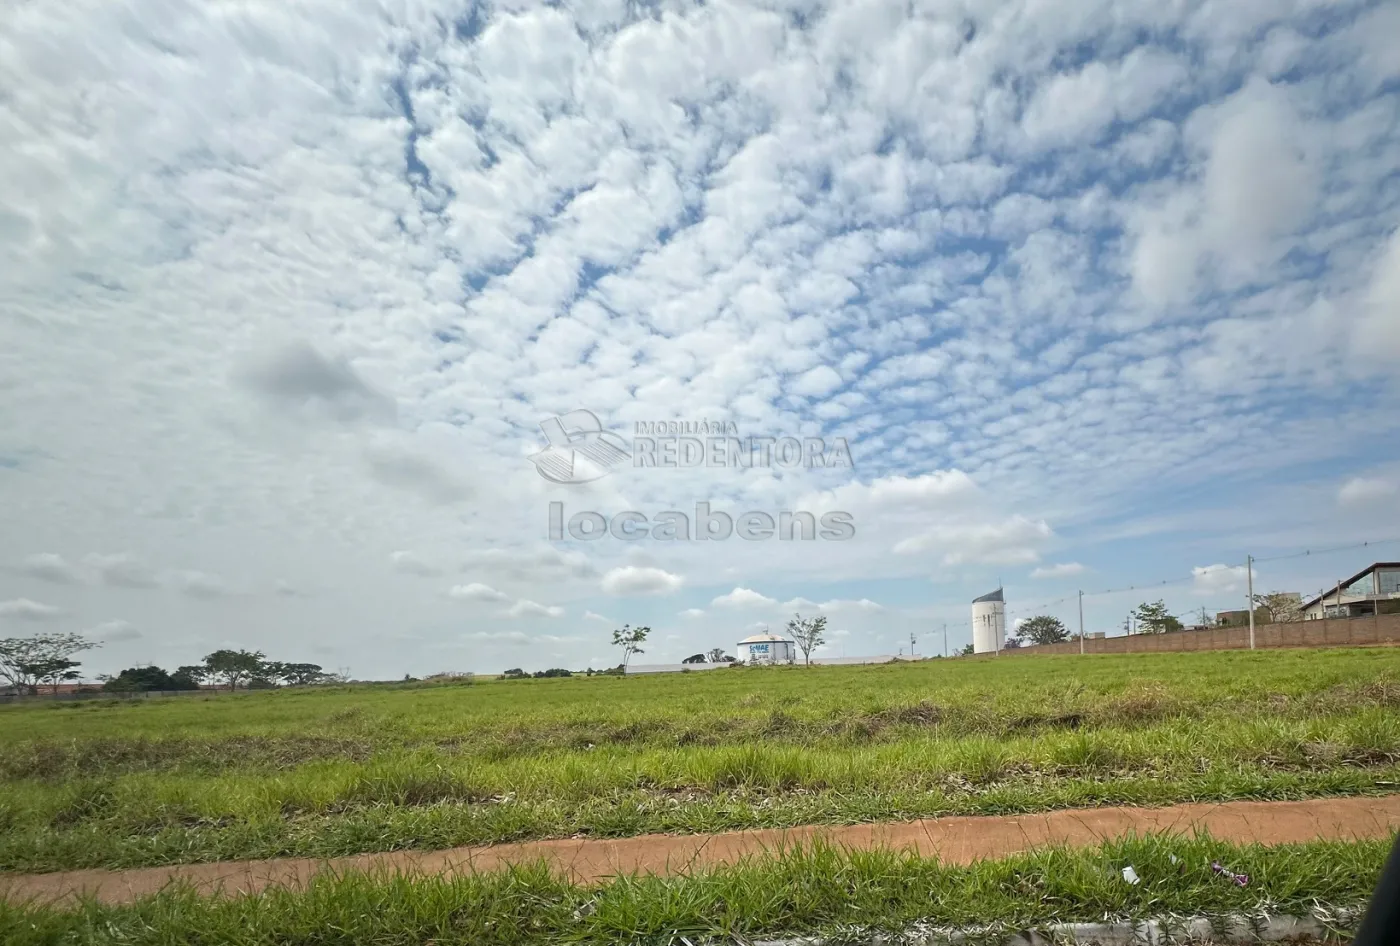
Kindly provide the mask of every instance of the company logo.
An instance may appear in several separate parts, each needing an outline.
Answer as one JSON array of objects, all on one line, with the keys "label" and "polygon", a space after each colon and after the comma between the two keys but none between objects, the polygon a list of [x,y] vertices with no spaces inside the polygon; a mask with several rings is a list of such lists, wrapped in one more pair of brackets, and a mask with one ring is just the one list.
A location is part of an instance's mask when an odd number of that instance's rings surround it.
[{"label": "company logo", "polygon": [[845,437],[832,438],[781,436],[740,436],[735,422],[720,420],[636,422],[633,426],[634,437],[630,442],[618,433],[604,428],[597,415],[587,409],[578,409],[543,421],[540,426],[547,442],[545,449],[528,457],[542,478],[557,484],[581,484],[602,478],[629,461],[634,468],[678,469],[698,468],[741,469],[778,467],[785,470],[854,467],[850,450]]},{"label": "company logo", "polygon": [[548,443],[547,448],[528,457],[542,478],[558,484],[581,484],[601,478],[611,472],[612,468],[630,459],[631,454],[624,439],[615,433],[604,429],[596,415],[585,409],[577,409],[541,422],[540,426]]}]

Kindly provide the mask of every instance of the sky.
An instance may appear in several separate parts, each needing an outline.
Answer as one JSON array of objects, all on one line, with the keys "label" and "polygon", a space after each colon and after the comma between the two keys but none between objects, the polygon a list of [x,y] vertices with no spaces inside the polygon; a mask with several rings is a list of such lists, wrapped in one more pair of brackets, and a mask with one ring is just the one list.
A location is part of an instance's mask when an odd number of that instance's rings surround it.
[{"label": "sky", "polygon": [[[19,5],[0,25],[0,637],[78,631],[104,643],[83,657],[88,675],[151,662],[172,668],[228,646],[378,679],[443,672],[614,666],[611,632],[625,623],[653,629],[640,662],[671,662],[803,615],[828,617],[827,656],[938,652],[968,643],[970,600],[1002,584],[1012,621],[1050,612],[1076,629],[1082,589],[1086,630],[1114,632],[1134,605],[1161,597],[1176,614],[1245,606],[1245,556],[1256,556],[1255,591],[1312,591],[1400,553],[1400,314],[1400,7],[1385,3],[1248,0],[1197,2],[523,3],[133,2]],[[550,538],[551,502],[562,515],[681,512],[848,514],[851,538]],[[850,464],[639,467],[636,424],[710,422],[742,438],[804,438],[848,445]],[[582,484],[542,476],[548,420],[586,409],[634,456]]]}]

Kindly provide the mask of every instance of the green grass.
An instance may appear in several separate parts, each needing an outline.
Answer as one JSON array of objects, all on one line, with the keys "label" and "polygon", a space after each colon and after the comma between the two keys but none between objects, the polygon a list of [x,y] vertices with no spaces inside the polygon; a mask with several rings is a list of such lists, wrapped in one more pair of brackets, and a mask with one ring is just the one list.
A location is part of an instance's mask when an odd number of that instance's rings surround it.
[{"label": "green grass", "polygon": [[1400,782],[1400,650],[1381,649],[1105,656],[935,662],[868,667],[740,669],[658,677],[492,682],[450,687],[350,687],[113,703],[32,705],[0,709],[0,870],[44,870],[290,855],[318,856],[574,835],[603,836],[896,819],[952,813],[1005,813],[1060,807],[1387,792]]},{"label": "green grass", "polygon": [[[790,934],[828,934],[868,943],[872,931],[900,932],[916,924],[1026,929],[1061,921],[1241,913],[1309,913],[1320,908],[1355,908],[1368,900],[1388,850],[1384,842],[1328,842],[1270,848],[1233,846],[1202,837],[1152,836],[1111,843],[1094,850],[1044,850],[1011,859],[957,867],[890,852],[846,853],[824,848],[793,849],[778,857],[680,877],[633,876],[581,887],[554,877],[543,866],[454,879],[351,875],[317,880],[305,893],[280,890],[234,899],[206,899],[175,889],[128,906],[75,905],[43,907],[0,904],[0,941],[12,946],[39,944],[375,944],[381,946],[420,944],[551,944],[676,943],[685,938],[751,939]],[[1251,877],[1243,889],[1211,872],[1213,859]],[[1131,864],[1142,881],[1135,886],[1122,881],[1121,869]]]}]

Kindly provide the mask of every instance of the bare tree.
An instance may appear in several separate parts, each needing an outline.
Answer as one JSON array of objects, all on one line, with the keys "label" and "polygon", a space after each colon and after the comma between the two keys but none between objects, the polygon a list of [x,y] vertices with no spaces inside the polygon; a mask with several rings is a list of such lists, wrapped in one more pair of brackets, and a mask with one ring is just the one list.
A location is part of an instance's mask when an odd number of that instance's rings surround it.
[{"label": "bare tree", "polygon": [[806,665],[810,666],[810,656],[812,651],[825,643],[824,635],[827,621],[825,615],[804,620],[799,612],[787,625],[787,629],[804,653],[804,660]]},{"label": "bare tree", "polygon": [[1272,623],[1291,623],[1303,620],[1301,608],[1301,597],[1295,593],[1272,592],[1267,594],[1259,594],[1254,596],[1255,608],[1267,611]]},{"label": "bare tree", "polygon": [[706,652],[707,662],[714,663],[724,662],[727,656],[722,647],[715,647]]}]

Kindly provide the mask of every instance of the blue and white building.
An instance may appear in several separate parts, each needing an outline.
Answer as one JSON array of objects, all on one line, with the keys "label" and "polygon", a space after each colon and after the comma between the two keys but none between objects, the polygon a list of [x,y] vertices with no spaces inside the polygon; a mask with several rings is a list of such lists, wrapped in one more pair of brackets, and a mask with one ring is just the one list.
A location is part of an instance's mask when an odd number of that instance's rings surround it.
[{"label": "blue and white building", "polygon": [[736,646],[736,658],[748,665],[763,664],[791,664],[795,662],[796,654],[795,643],[779,636],[766,633],[751,636],[739,642]]}]

